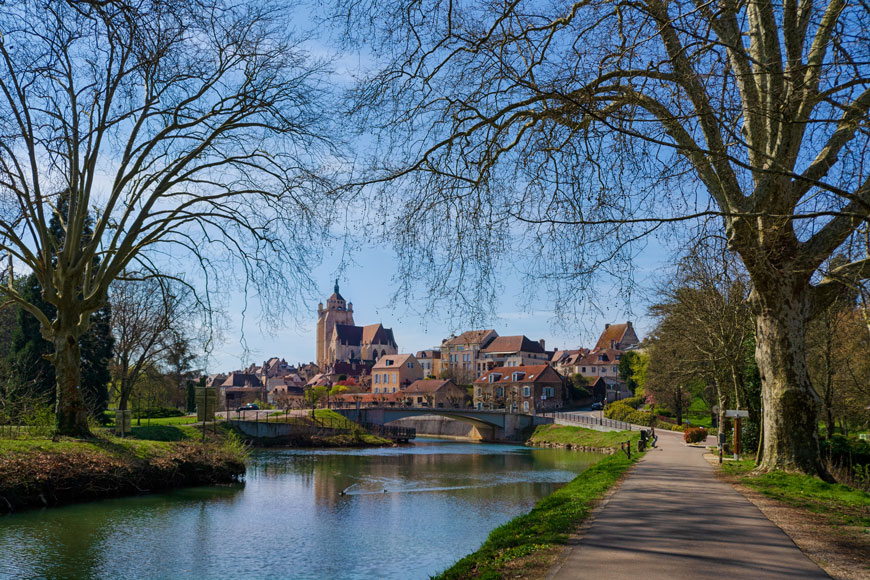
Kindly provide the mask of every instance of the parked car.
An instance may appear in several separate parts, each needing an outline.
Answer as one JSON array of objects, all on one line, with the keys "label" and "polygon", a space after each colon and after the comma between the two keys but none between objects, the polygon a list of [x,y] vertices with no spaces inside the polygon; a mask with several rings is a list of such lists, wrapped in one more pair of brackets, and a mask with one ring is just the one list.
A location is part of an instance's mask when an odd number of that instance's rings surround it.
[{"label": "parked car", "polygon": [[599,410],[603,409],[603,403],[599,402],[596,402],[591,405],[591,409],[594,410]]},{"label": "parked car", "polygon": [[253,403],[249,403],[242,406],[238,408],[239,411],[252,410],[257,410],[259,409],[258,405]]}]

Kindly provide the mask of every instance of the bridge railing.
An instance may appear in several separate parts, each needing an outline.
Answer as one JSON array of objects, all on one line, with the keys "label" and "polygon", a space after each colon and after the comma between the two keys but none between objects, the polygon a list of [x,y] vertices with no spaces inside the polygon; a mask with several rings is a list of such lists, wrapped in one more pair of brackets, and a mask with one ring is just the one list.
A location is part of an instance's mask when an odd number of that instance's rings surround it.
[{"label": "bridge railing", "polygon": [[360,426],[374,435],[395,440],[401,440],[406,441],[416,438],[416,428],[400,426],[395,426],[383,425],[372,423],[359,423]]},{"label": "bridge railing", "polygon": [[546,416],[550,416],[557,420],[568,423],[582,425],[606,427],[621,430],[632,430],[632,424],[625,422],[611,419],[601,416],[598,417],[569,412],[558,412],[554,413],[547,413]]}]

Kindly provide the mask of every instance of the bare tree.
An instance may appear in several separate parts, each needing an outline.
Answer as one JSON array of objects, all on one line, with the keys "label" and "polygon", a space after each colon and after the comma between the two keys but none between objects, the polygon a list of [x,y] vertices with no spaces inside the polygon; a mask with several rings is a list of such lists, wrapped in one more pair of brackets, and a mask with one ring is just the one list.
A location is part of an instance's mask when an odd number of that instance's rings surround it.
[{"label": "bare tree", "polygon": [[[315,257],[325,222],[319,221],[324,181],[317,166],[328,152],[322,87],[323,64],[307,58],[299,40],[291,39],[287,13],[278,3],[213,0],[168,1],[11,0],[0,11],[0,197],[8,201],[0,218],[0,249],[32,271],[57,315],[50,320],[13,288],[2,287],[3,295],[38,318],[43,336],[55,346],[52,361],[57,370],[56,430],[61,434],[88,435],[86,413],[81,394],[78,339],[86,329],[89,315],[105,304],[111,283],[126,270],[158,272],[162,266],[183,256],[200,267],[208,298],[214,289],[216,273],[235,272],[231,280],[222,275],[220,289],[254,280],[267,309],[283,309],[293,301],[268,298],[306,289],[309,260]],[[48,227],[53,214],[61,225],[63,236],[53,236]],[[68,200],[68,212],[58,212],[58,195]],[[93,219],[93,235],[84,233],[90,215]]]},{"label": "bare tree", "polygon": [[115,340],[113,363],[113,381],[118,399],[118,408],[124,410],[127,406],[137,382],[146,369],[156,366],[170,354],[180,328],[191,323],[191,316],[194,305],[188,288],[171,280],[159,278],[149,278],[142,280],[118,280],[110,286],[109,299],[112,306],[112,330]]},{"label": "bare tree", "polygon": [[674,273],[658,292],[659,302],[649,310],[658,320],[648,373],[649,385],[653,391],[674,387],[669,378],[676,374],[677,384],[698,381],[713,388],[715,401],[719,408],[719,425],[721,434],[726,403],[750,412],[752,424],[759,425],[760,402],[746,393],[744,382],[746,345],[752,336],[753,317],[749,307],[750,284],[738,261],[721,244],[712,243],[693,248],[680,262]]},{"label": "bare tree", "polygon": [[594,289],[595,273],[619,273],[631,285],[629,265],[644,235],[667,230],[682,234],[701,219],[723,232],[751,278],[758,340],[756,354],[765,392],[763,468],[823,474],[816,431],[818,400],[806,373],[804,337],[808,321],[841,291],[840,277],[870,275],[870,260],[865,255],[832,271],[824,271],[825,260],[844,245],[870,214],[870,129],[870,7],[850,1],[763,3],[644,0],[630,4],[598,0],[569,3],[522,0],[503,3],[400,0],[339,2],[338,16],[348,23],[348,39],[380,39],[370,51],[381,65],[354,93],[356,119],[380,131],[372,175],[393,212],[394,241],[415,251],[401,252],[407,283],[422,279],[437,290],[451,290],[457,309],[467,303],[469,288],[486,300],[495,297],[493,274],[499,257],[527,250],[537,285],[553,290],[563,308]]}]

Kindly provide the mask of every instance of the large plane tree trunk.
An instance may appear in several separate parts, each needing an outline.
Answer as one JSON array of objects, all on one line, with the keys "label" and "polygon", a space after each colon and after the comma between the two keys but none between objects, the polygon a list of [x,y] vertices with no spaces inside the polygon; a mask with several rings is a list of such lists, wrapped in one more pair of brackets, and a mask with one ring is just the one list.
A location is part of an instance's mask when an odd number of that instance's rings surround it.
[{"label": "large plane tree trunk", "polygon": [[91,433],[88,425],[88,412],[80,389],[81,363],[80,349],[77,335],[72,328],[55,328],[53,340],[55,351],[53,356],[56,373],[57,388],[56,407],[56,434],[77,437],[90,437]]},{"label": "large plane tree trunk", "polygon": [[763,406],[763,451],[760,469],[807,473],[830,479],[820,457],[817,429],[819,410],[819,397],[811,385],[806,365],[805,334],[811,311],[809,284],[789,284],[787,280],[779,280],[778,284],[755,288],[752,299],[756,308],[756,329],[757,333],[756,358],[762,382]]}]

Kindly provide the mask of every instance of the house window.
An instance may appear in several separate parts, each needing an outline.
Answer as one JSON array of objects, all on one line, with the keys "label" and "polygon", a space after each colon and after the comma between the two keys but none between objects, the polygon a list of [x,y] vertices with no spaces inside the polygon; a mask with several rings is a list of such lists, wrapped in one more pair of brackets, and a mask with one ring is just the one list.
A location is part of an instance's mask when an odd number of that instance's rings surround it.
[{"label": "house window", "polygon": [[614,373],[618,372],[618,368],[619,367],[615,366],[611,368]]},{"label": "house window", "polygon": [[374,390],[374,391],[377,395],[379,393],[379,389],[377,386]]},{"label": "house window", "polygon": [[523,404],[523,411],[527,413],[529,412],[529,403],[528,401],[524,401]]},{"label": "house window", "polygon": [[543,395],[547,397],[553,397],[554,395],[554,389],[551,387],[544,387],[543,390]]},{"label": "house window", "polygon": [[502,397],[504,395],[504,391],[503,387],[497,387],[497,395],[498,397]]},{"label": "house window", "polygon": [[[381,383],[380,382],[380,376],[379,374],[375,374],[374,377],[374,382],[377,384]],[[377,390],[376,391],[377,393]]]},{"label": "house window", "polygon": [[527,397],[531,396],[531,390],[529,386],[523,386],[523,396],[525,397]]},{"label": "house window", "polygon": [[395,393],[397,389],[395,388],[397,387],[393,387],[392,390],[393,393]]},{"label": "house window", "polygon": [[407,364],[407,368],[412,369],[413,369],[413,362],[408,362]]},{"label": "house window", "polygon": [[477,396],[481,396],[481,389],[479,386],[476,390],[476,392]]},{"label": "house window", "polygon": [[581,367],[581,372],[584,373],[586,372],[586,367]]}]

